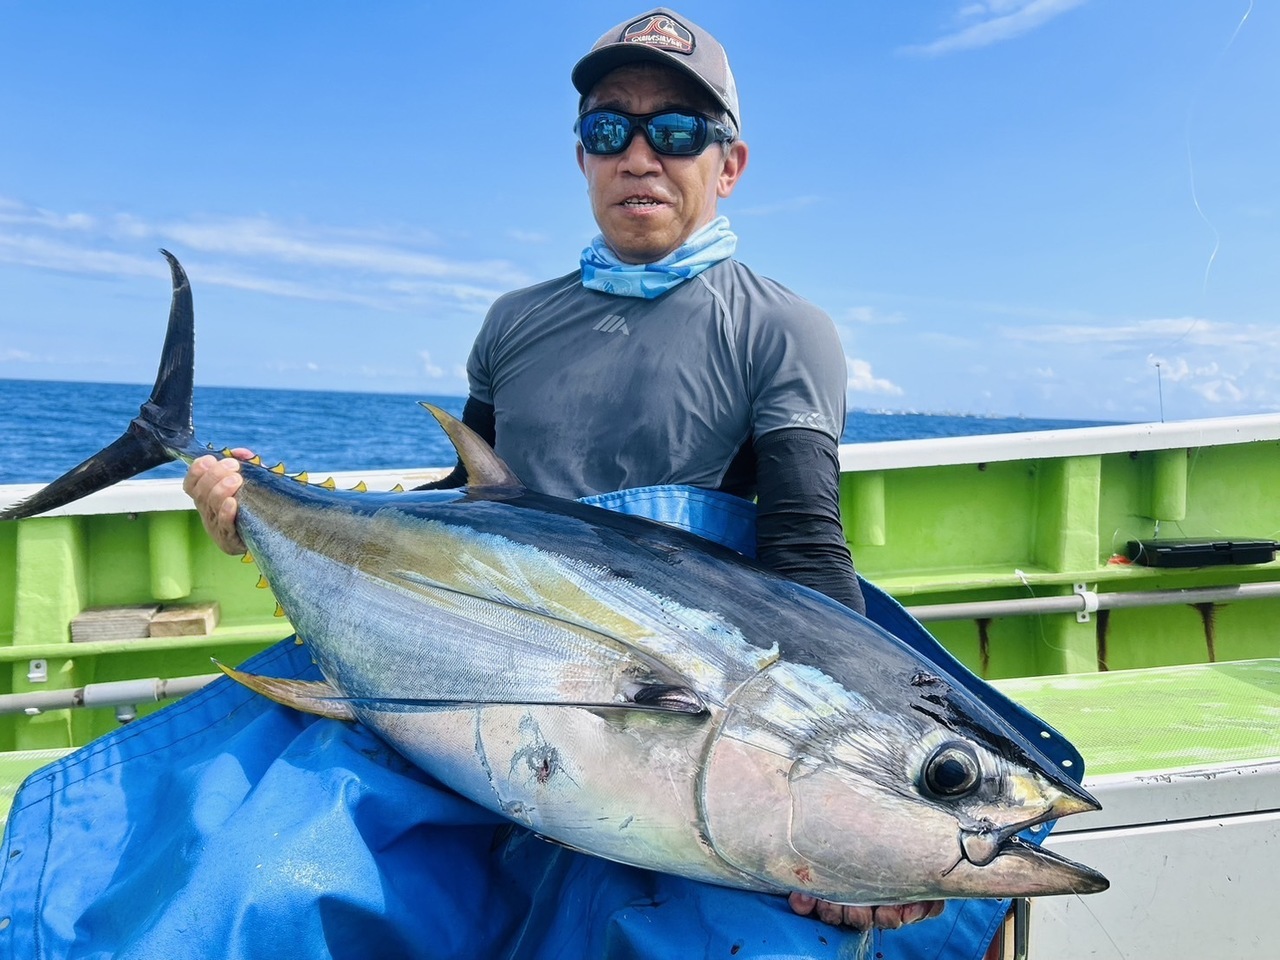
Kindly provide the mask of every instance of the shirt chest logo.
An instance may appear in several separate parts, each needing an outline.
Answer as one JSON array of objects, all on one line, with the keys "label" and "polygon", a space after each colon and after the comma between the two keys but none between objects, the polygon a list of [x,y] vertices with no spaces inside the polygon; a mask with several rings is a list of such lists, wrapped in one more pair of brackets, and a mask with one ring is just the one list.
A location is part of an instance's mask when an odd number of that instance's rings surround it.
[{"label": "shirt chest logo", "polygon": [[595,324],[592,329],[598,331],[605,333],[619,333],[629,336],[629,330],[624,317],[617,315],[607,315]]}]

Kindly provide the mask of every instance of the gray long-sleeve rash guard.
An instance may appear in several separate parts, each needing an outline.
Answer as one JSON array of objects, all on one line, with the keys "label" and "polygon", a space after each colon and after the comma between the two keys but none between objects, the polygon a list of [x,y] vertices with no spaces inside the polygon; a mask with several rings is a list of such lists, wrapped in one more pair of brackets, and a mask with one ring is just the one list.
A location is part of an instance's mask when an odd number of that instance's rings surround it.
[{"label": "gray long-sleeve rash guard", "polygon": [[[838,506],[838,439],[844,423],[845,358],[833,325],[824,312],[736,261],[725,260],[654,300],[620,297],[582,288],[578,272],[503,296],[491,307],[468,361],[470,394],[463,420],[485,437],[529,489],[569,498],[655,484],[686,484],[758,499],[757,554],[763,563],[862,612],[863,603],[841,527]],[[465,480],[459,469],[439,486],[457,485]]]}]

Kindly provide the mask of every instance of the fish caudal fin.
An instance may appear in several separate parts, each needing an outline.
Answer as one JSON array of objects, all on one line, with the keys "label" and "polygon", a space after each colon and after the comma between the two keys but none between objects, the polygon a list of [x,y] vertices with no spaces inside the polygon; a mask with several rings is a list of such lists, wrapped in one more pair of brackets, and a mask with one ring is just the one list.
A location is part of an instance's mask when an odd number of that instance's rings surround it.
[{"label": "fish caudal fin", "polygon": [[467,493],[474,499],[509,499],[526,492],[523,484],[510,468],[478,434],[465,424],[441,408],[425,402],[419,403],[434,416],[451,440],[467,473]]},{"label": "fish caudal fin", "polygon": [[108,446],[26,499],[0,511],[0,520],[19,519],[33,516],[64,505],[181,456],[193,458],[202,452],[195,446],[192,419],[192,397],[194,358],[194,321],[191,291],[186,275],[176,258],[162,250],[169,263],[173,287],[169,323],[156,380],[150,396],[122,436]]},{"label": "fish caudal fin", "polygon": [[277,703],[303,712],[333,719],[352,721],[357,719],[350,702],[339,690],[326,682],[276,678],[242,672],[214,660],[214,664],[229,678]]}]

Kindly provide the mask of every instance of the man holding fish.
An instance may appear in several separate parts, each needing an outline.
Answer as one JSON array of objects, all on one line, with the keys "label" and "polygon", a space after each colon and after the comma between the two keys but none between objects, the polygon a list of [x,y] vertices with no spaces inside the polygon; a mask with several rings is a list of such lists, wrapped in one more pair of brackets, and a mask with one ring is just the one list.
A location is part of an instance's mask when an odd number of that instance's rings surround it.
[{"label": "man holding fish", "polygon": [[[600,232],[572,274],[502,296],[489,311],[468,362],[470,392],[462,420],[489,442],[529,489],[662,519],[679,517],[696,532],[724,513],[725,493],[740,505],[755,499],[754,535],[748,518],[741,547],[768,566],[863,613],[863,599],[841,527],[838,505],[838,443],[844,420],[845,357],[831,320],[819,309],[732,259],[737,240],[716,204],[731,195],[748,164],[736,87],[724,49],[704,29],[670,10],[657,9],[610,29],[575,67],[571,78],[580,95],[576,153]],[[230,554],[246,549],[235,529],[239,461],[204,457],[193,462],[185,483],[211,536]],[[794,911],[862,929],[897,927],[941,914],[942,901],[869,907],[832,904],[796,893],[789,900]],[[461,464],[438,487],[463,486],[467,476]]]}]

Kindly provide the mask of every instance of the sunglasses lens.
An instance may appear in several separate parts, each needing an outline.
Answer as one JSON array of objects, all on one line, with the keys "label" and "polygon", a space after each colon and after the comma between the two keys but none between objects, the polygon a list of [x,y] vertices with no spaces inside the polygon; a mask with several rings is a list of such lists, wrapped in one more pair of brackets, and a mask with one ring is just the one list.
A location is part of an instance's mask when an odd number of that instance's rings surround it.
[{"label": "sunglasses lens", "polygon": [[607,111],[596,111],[582,116],[579,121],[579,135],[585,151],[590,154],[605,155],[619,153],[626,147],[632,127],[631,121],[625,116]]},{"label": "sunglasses lens", "polygon": [[700,152],[705,144],[706,123],[700,116],[682,113],[668,113],[649,118],[645,126],[649,141],[659,153],[671,155],[691,155]]}]

